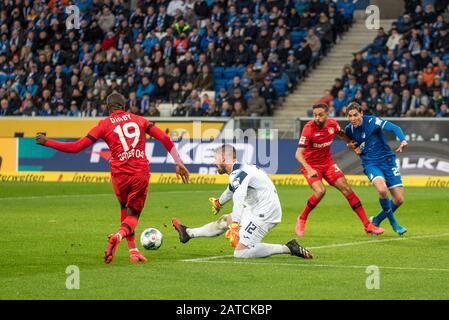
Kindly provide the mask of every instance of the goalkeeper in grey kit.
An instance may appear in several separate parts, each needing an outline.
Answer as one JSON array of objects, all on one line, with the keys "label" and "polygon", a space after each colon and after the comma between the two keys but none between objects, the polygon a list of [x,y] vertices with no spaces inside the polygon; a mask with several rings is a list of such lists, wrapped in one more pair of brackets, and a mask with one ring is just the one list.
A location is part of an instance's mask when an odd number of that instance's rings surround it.
[{"label": "goalkeeper in grey kit", "polygon": [[224,215],[217,220],[197,228],[184,227],[178,219],[173,218],[172,223],[177,232],[182,243],[188,242],[191,238],[204,237],[214,237],[224,233],[234,249],[234,258],[259,258],[271,256],[277,254],[291,254],[306,259],[312,259],[312,254],[293,239],[284,245],[262,243],[263,238],[282,220],[282,210],[277,191],[272,181],[264,171],[253,165],[237,163],[236,149],[231,145],[225,144],[215,150],[215,165],[219,174],[229,174],[229,184],[219,199],[209,198],[213,205],[214,214],[218,213],[223,205],[233,199],[233,209],[231,214]]}]

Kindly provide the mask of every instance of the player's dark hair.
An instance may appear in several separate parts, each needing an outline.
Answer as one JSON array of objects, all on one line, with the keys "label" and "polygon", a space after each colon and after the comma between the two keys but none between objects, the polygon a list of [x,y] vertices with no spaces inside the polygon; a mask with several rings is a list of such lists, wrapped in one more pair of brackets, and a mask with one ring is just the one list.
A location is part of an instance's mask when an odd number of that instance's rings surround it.
[{"label": "player's dark hair", "polygon": [[353,110],[357,110],[360,113],[362,113],[362,109],[360,104],[356,102],[352,102],[347,106],[346,110],[346,114],[350,114],[348,113]]},{"label": "player's dark hair", "polygon": [[111,109],[124,109],[126,102],[126,100],[123,95],[119,93],[113,92],[107,97],[106,102],[107,106]]},{"label": "player's dark hair", "polygon": [[314,105],[313,105],[312,109],[314,110],[320,108],[324,109],[327,113],[329,109],[329,108],[327,104],[325,103],[319,103]]},{"label": "player's dark hair", "polygon": [[237,155],[235,147],[229,144],[223,144],[222,146],[218,147],[215,151],[215,153],[219,153],[220,152],[225,154],[229,154],[230,155],[232,151],[233,160],[237,158]]}]

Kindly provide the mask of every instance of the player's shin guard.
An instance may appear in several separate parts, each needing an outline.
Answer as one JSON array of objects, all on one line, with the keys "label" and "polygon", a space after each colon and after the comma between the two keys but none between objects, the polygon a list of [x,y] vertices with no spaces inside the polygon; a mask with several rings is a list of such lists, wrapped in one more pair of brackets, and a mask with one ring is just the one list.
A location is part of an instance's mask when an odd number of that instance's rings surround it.
[{"label": "player's shin guard", "polygon": [[400,225],[399,224],[396,220],[394,216],[392,204],[394,203],[389,199],[388,198],[384,199],[381,199],[380,197],[379,201],[382,207],[383,211],[388,219],[391,225],[395,232],[396,232],[400,235],[402,235],[407,232],[407,229],[406,229]]},{"label": "player's shin guard", "polygon": [[346,196],[346,198],[348,202],[352,208],[356,213],[363,224],[366,228],[370,223],[369,220],[363,207],[359,199],[356,194],[353,192]]},{"label": "player's shin guard", "polygon": [[[135,237],[134,232],[133,233],[127,236],[126,239],[128,247],[128,248],[130,251],[136,249]],[[120,218],[121,224],[127,218],[127,214],[128,212],[127,208],[122,208],[120,212]]]},{"label": "player's shin guard", "polygon": [[135,233],[134,232],[134,231],[138,222],[138,217],[136,216],[127,216],[125,220],[123,221],[121,226],[118,232],[122,237],[123,238],[125,238]]},{"label": "player's shin guard", "polygon": [[[380,225],[381,222],[387,218],[385,211],[381,210],[378,214],[374,219],[377,225]],[[391,205],[391,209],[393,213],[397,210],[398,206],[397,207],[391,199],[390,201]]]},{"label": "player's shin guard", "polygon": [[261,258],[271,256],[277,254],[289,254],[290,252],[287,246],[278,244],[271,244],[259,243],[254,246],[250,248],[241,250],[234,250],[234,258]]},{"label": "player's shin guard", "polygon": [[309,213],[317,206],[321,199],[319,198],[314,194],[313,195],[309,197],[308,201],[302,213],[299,218],[303,220],[307,220]]},{"label": "player's shin guard", "polygon": [[397,222],[394,216],[392,206],[392,201],[388,198],[384,198],[386,199],[379,198],[379,202],[383,210],[383,212],[388,219],[391,225],[393,226],[397,225]]},{"label": "player's shin guard", "polygon": [[223,215],[219,220],[212,222],[201,227],[195,228],[187,228],[187,230],[186,231],[191,238],[200,237],[214,237],[220,235],[224,233],[228,230],[228,226],[227,219],[228,215]]}]

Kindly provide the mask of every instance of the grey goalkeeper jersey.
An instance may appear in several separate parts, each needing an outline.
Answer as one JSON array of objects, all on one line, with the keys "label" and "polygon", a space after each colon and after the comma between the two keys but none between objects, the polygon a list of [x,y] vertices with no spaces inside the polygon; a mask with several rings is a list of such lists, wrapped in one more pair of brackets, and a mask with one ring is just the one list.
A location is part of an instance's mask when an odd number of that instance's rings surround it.
[{"label": "grey goalkeeper jersey", "polygon": [[219,200],[220,204],[224,204],[232,199],[233,203],[232,217],[233,221],[240,222],[243,214],[249,214],[261,221],[273,223],[277,223],[281,222],[282,212],[280,201],[274,184],[265,172],[254,165],[235,163],[229,178],[229,184],[227,188],[222,194]]}]

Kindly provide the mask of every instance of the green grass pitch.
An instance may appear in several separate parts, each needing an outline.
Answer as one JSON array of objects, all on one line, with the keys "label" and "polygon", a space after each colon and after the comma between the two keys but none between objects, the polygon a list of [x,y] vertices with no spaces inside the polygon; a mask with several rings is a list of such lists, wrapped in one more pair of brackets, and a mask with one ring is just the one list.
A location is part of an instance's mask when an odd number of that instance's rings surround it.
[{"label": "green grass pitch", "polygon": [[[342,196],[335,190],[329,189],[325,198],[310,215],[305,238],[299,239],[301,244],[312,249],[315,259],[307,261],[287,255],[251,260],[237,260],[232,257],[232,249],[224,237],[194,239],[187,244],[180,244],[176,233],[171,226],[171,218],[175,216],[188,226],[199,226],[216,219],[210,212],[208,197],[219,195],[225,186],[215,185],[150,185],[150,191],[137,233],[150,226],[157,228],[164,234],[164,243],[158,251],[143,251],[150,263],[134,265],[129,262],[126,243],[122,243],[112,264],[105,265],[102,258],[108,234],[117,230],[119,223],[119,208],[109,184],[74,184],[66,183],[28,184],[0,183],[0,222],[2,233],[0,240],[0,299],[449,299],[449,230],[448,191],[444,189],[418,188],[406,188],[406,203],[398,212],[398,220],[410,231],[402,238],[396,235],[387,223],[385,235],[377,237],[365,235],[359,221]],[[284,243],[295,237],[294,226],[297,214],[302,210],[311,191],[305,187],[278,187],[283,209],[283,220],[264,240],[269,243]],[[374,188],[355,188],[369,215],[377,213],[379,206]],[[80,289],[71,291],[66,288],[66,268],[71,264],[80,268]],[[380,289],[366,288],[367,277],[366,266],[378,266],[380,271]],[[228,204],[222,212],[226,213],[232,208]],[[216,259],[206,259],[212,256],[224,256]]]}]

